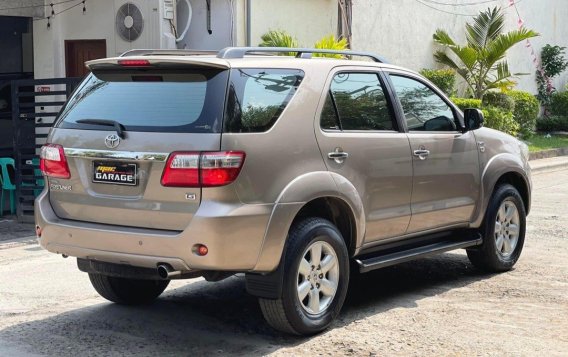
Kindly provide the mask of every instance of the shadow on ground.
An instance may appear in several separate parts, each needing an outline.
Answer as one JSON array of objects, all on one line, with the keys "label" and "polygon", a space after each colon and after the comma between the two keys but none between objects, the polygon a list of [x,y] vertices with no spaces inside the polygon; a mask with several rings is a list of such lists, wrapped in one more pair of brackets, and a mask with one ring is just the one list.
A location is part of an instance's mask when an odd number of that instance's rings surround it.
[{"label": "shadow on ground", "polygon": [[35,232],[34,225],[30,223],[18,223],[15,216],[4,216],[0,218],[0,242],[14,239],[26,237],[35,236]]},{"label": "shadow on ground", "polygon": [[[168,290],[155,304],[138,307],[126,307],[109,303],[102,303],[90,307],[73,310],[41,320],[19,324],[0,331],[0,339],[31,353],[50,355],[161,355],[204,355],[229,353],[247,355],[259,355],[269,353],[283,347],[301,344],[308,339],[280,335],[269,328],[264,321],[256,299],[246,294],[243,277],[236,276],[218,283],[196,282],[180,288]],[[363,275],[353,274],[347,299],[342,313],[332,327],[337,329],[365,316],[376,315],[394,308],[415,308],[418,300],[475,282],[489,277],[473,269],[464,254],[445,254],[438,257],[403,264]]]}]

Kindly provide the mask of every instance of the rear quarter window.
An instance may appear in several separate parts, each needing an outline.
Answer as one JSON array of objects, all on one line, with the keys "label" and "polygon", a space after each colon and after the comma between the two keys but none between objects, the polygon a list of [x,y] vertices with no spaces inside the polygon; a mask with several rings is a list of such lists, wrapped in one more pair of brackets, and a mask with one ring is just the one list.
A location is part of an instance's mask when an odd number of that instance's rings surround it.
[{"label": "rear quarter window", "polygon": [[224,131],[236,133],[243,132],[261,132],[269,130],[274,124],[293,96],[301,82],[304,75],[304,71],[293,69],[232,69],[230,77]]}]

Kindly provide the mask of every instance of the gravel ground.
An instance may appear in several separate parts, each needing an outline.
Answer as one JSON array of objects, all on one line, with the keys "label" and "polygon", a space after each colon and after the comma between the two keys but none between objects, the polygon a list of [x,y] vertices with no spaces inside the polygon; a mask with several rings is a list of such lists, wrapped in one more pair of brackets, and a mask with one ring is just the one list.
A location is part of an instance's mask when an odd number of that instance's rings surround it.
[{"label": "gravel ground", "polygon": [[488,355],[567,356],[568,345],[568,168],[551,172],[542,172],[534,176],[534,198],[523,255],[513,271],[498,275],[484,275],[472,267],[463,252],[445,254],[435,258],[420,260],[353,277],[345,306],[338,320],[327,332],[311,338],[298,338],[282,336],[272,331],[264,322],[256,300],[245,293],[243,277],[238,276],[216,283],[208,283],[200,279],[173,282],[161,298],[151,306],[129,308],[108,303],[96,295],[85,275],[76,270],[75,261],[47,253],[34,244],[0,245],[0,355],[116,356],[143,355],[214,355],[218,354],[251,355],[347,355],[362,356],[385,355]]}]

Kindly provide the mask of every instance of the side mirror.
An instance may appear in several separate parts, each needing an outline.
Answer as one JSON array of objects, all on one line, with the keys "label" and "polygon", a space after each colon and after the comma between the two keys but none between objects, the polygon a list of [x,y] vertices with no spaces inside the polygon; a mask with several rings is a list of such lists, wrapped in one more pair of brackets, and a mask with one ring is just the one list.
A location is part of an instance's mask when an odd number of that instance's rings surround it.
[{"label": "side mirror", "polygon": [[481,110],[472,108],[469,108],[464,110],[465,131],[469,131],[478,129],[482,127],[484,122],[484,116]]}]

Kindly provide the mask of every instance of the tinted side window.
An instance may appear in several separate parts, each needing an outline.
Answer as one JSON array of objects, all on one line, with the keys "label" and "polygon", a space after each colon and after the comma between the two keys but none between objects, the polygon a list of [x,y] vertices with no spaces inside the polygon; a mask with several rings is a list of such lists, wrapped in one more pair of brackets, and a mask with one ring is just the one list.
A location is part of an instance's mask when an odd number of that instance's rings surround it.
[{"label": "tinted side window", "polygon": [[271,128],[287,105],[299,86],[303,77],[303,72],[299,70],[277,69],[233,69],[231,73],[224,128],[224,132],[262,132]]},{"label": "tinted side window", "polygon": [[[340,126],[342,130],[394,130],[394,126],[387,100],[380,81],[378,75],[374,73],[339,73],[333,78],[325,105],[322,113],[321,122],[322,129],[329,129],[333,122],[332,119],[334,116],[338,117]],[[335,114],[332,110],[334,104]]]},{"label": "tinted side window", "polygon": [[329,91],[327,97],[326,95],[326,100],[322,109],[320,121],[320,125],[322,129],[332,130],[336,130],[341,129],[335,106],[332,99],[331,91]]},{"label": "tinted side window", "polygon": [[459,126],[453,111],[442,98],[426,85],[416,80],[406,77],[395,75],[390,75],[395,91],[401,103],[407,125],[410,131],[456,131]]}]

